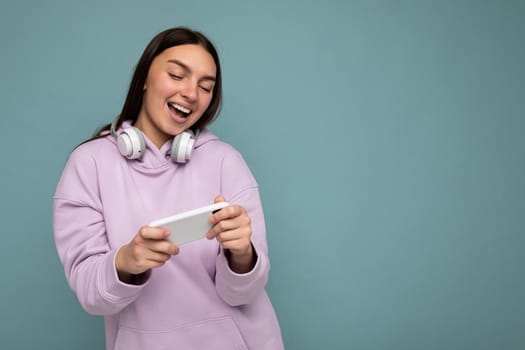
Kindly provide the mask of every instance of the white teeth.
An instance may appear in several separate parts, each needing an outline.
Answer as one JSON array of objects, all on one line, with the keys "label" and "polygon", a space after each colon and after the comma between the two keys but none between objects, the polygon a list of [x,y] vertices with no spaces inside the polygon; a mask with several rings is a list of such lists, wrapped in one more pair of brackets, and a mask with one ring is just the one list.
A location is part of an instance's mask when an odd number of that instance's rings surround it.
[{"label": "white teeth", "polygon": [[175,109],[180,111],[186,114],[188,114],[192,111],[191,110],[180,105],[173,103],[170,105]]}]

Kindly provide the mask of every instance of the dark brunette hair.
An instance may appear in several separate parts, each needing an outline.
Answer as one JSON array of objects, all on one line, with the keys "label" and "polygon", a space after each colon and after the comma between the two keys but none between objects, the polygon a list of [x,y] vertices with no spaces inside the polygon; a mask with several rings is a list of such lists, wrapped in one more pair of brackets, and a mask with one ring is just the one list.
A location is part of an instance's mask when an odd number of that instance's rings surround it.
[{"label": "dark brunette hair", "polygon": [[[213,95],[210,104],[207,109],[199,119],[192,127],[194,129],[202,129],[216,118],[220,109],[222,100],[222,81],[220,64],[218,54],[214,46],[209,39],[200,32],[184,27],[177,27],[162,31],[154,37],[146,47],[135,68],[124,105],[115,125],[116,130],[126,120],[131,120],[133,124],[138,117],[143,101],[143,89],[151,65],[155,57],[170,47],[188,44],[200,45],[212,56],[216,66],[216,78],[213,90]],[[110,130],[111,123],[98,130],[92,139],[98,138],[103,133]]]}]

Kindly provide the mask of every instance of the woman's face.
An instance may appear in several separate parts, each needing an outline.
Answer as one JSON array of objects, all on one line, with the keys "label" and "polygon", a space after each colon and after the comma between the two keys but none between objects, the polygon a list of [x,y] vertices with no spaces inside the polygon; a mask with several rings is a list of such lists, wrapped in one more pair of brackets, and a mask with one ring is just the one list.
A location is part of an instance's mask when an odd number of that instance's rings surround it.
[{"label": "woman's face", "polygon": [[216,75],[216,66],[212,56],[202,47],[198,45],[189,44],[171,47],[165,50],[155,57],[150,67],[144,87],[143,103],[136,122],[134,126],[140,129],[160,148],[167,140],[189,128],[197,121],[207,109],[212,98]]}]

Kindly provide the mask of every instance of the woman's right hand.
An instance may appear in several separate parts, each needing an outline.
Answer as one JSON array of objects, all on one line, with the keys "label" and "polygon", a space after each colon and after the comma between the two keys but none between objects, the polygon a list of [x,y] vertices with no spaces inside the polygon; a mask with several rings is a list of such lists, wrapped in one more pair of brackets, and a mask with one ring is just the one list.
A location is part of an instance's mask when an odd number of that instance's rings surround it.
[{"label": "woman's right hand", "polygon": [[169,231],[163,228],[146,226],[142,226],[131,242],[121,247],[117,253],[115,260],[116,268],[119,278],[123,282],[130,283],[132,275],[138,275],[161,266],[174,255],[179,254],[179,247],[168,240]]}]

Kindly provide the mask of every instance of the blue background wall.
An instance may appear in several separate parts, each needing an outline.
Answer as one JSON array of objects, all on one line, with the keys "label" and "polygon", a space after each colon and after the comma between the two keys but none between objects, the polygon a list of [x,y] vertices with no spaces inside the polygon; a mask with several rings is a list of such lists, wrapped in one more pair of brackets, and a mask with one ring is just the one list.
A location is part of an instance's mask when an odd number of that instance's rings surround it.
[{"label": "blue background wall", "polygon": [[184,24],[204,31],[216,42],[223,62],[225,98],[223,112],[211,129],[243,152],[260,184],[267,220],[272,267],[268,290],[277,311],[287,349],[525,349],[525,306],[524,249],[525,241],[525,2],[521,1],[213,1],[1,1],[0,17],[1,183],[1,230],[0,347],[8,349],[101,349],[104,343],[102,319],[84,314],[66,283],[54,246],[52,231],[52,196],[66,158],[74,146],[119,112],[133,68],[147,42],[161,29]]}]

